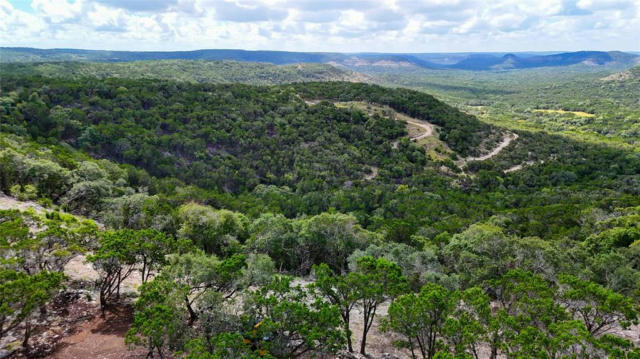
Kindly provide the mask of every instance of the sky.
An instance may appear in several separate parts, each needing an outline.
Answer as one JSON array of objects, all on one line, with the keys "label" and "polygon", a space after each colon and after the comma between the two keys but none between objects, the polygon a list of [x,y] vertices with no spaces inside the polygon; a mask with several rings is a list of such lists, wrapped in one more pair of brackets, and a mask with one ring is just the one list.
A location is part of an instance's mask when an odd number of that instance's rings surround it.
[{"label": "sky", "polygon": [[148,51],[166,51],[223,48],[232,49],[343,52],[487,52],[605,50],[640,51],[640,0],[290,0],[0,0],[0,46],[21,46],[43,48],[69,48]]}]

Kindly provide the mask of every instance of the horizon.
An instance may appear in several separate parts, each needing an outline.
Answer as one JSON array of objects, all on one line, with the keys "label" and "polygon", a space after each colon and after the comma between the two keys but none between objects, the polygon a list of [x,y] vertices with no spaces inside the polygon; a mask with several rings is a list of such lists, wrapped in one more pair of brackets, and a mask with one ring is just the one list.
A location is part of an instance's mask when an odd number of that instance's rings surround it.
[{"label": "horizon", "polygon": [[264,0],[159,0],[151,1],[91,0],[0,0],[0,17],[5,20],[0,26],[0,45],[4,47],[27,47],[43,49],[77,49],[115,51],[196,51],[200,49],[241,49],[249,51],[271,51],[333,53],[499,53],[603,51],[610,50],[583,50],[591,48],[636,52],[640,50],[640,4],[633,0],[598,1],[582,0],[517,1],[459,0],[453,1],[431,0],[340,1]]},{"label": "horizon", "polygon": [[0,45],[0,49],[26,49],[50,51],[55,50],[64,50],[106,52],[127,52],[134,53],[139,52],[143,53],[164,52],[168,53],[177,52],[219,51],[269,52],[298,53],[321,54],[342,54],[347,55],[354,54],[378,54],[382,55],[386,54],[397,55],[436,54],[493,54],[497,55],[506,54],[532,54],[549,55],[567,53],[590,52],[616,52],[636,54],[640,54],[640,50],[596,49],[584,49],[571,51],[569,50],[533,50],[511,51],[507,50],[499,51],[461,51],[439,52],[393,52],[371,51],[344,52],[340,51],[295,51],[272,49],[257,49],[235,48],[197,48],[186,50],[121,50],[101,48],[85,48],[63,47],[53,47],[15,46],[8,46]]}]

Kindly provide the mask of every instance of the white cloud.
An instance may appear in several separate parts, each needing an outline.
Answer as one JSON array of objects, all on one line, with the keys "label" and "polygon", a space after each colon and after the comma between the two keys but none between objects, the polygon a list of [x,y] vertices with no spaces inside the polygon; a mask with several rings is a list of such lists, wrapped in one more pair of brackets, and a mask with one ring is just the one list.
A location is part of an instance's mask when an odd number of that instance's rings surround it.
[{"label": "white cloud", "polygon": [[180,50],[204,48],[235,48],[304,51],[344,51],[419,52],[442,51],[505,51],[607,49],[640,50],[640,6],[637,0],[328,0],[321,1],[301,0],[33,0],[29,11],[19,9],[7,0],[0,0],[0,46],[62,47],[129,50]]}]

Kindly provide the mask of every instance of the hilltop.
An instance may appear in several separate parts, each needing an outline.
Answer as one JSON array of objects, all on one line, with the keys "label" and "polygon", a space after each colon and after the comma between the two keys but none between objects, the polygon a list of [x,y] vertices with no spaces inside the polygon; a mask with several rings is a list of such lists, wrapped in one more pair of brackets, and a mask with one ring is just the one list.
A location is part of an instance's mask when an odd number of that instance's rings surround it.
[{"label": "hilltop", "polygon": [[637,65],[627,70],[622,72],[615,73],[606,77],[602,78],[602,80],[607,81],[616,81],[621,82],[630,81],[635,82],[640,81],[640,65]]}]

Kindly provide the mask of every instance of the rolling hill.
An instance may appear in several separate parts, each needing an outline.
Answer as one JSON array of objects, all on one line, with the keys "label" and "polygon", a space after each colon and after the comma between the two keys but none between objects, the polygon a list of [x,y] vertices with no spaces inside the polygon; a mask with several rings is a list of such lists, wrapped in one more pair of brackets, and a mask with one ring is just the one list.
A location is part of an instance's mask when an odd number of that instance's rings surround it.
[{"label": "rolling hill", "polygon": [[506,54],[502,56],[488,55],[473,55],[455,64],[445,67],[466,70],[496,70],[519,69],[543,67],[555,67],[576,65],[595,66],[602,66],[606,65],[619,66],[628,66],[635,63],[639,59],[637,55],[619,52],[581,51],[577,52],[563,53],[549,55],[524,57],[511,54]]}]

